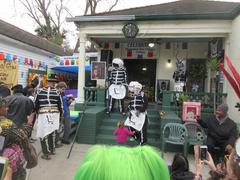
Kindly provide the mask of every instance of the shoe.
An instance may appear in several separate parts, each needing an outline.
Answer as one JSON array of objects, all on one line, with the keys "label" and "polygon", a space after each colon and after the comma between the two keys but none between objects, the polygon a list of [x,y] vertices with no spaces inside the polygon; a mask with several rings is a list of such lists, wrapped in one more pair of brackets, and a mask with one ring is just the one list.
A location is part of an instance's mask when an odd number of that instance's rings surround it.
[{"label": "shoe", "polygon": [[54,150],[50,152],[50,155],[56,155],[56,151]]},{"label": "shoe", "polygon": [[51,156],[50,158],[49,154],[44,154],[40,157],[43,159],[47,160],[51,160]]},{"label": "shoe", "polygon": [[65,144],[70,144],[71,142],[67,140],[62,140],[62,143]]},{"label": "shoe", "polygon": [[59,148],[63,146],[63,144],[61,143],[57,143],[55,146],[55,148]]},{"label": "shoe", "polygon": [[131,136],[130,141],[135,141],[135,139],[136,138],[132,137]]},{"label": "shoe", "polygon": [[121,115],[126,116],[126,113],[124,112],[121,113],[123,114]]}]

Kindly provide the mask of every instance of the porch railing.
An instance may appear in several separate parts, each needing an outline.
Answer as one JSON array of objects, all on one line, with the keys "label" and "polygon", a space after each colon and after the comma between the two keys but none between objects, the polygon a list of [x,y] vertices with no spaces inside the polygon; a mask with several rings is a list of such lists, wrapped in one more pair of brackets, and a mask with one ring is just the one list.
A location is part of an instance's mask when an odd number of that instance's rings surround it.
[{"label": "porch railing", "polygon": [[90,99],[89,104],[94,105],[102,105],[100,104],[104,105],[105,103],[105,96],[106,98],[105,94],[106,90],[105,88],[87,87],[84,87],[84,95],[85,101],[88,99]]},{"label": "porch railing", "polygon": [[164,91],[163,94],[163,103],[162,105],[163,109],[167,109],[176,107],[177,98],[181,104],[181,102],[183,97],[187,99],[188,101],[192,101],[201,102],[202,109],[213,109],[214,107],[214,102],[215,100],[216,104],[220,104],[226,99],[227,95],[226,93],[213,93],[195,92],[184,92],[168,91]]}]

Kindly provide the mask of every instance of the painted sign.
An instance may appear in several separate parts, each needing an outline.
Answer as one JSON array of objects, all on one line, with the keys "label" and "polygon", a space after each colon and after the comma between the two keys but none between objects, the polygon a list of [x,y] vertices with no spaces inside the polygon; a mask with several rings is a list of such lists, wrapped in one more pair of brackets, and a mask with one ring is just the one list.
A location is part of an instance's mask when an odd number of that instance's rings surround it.
[{"label": "painted sign", "polygon": [[0,61],[0,81],[5,83],[6,84],[10,87],[12,87],[12,86],[17,84],[18,80],[18,63],[14,61],[10,61],[8,62],[4,61]]}]

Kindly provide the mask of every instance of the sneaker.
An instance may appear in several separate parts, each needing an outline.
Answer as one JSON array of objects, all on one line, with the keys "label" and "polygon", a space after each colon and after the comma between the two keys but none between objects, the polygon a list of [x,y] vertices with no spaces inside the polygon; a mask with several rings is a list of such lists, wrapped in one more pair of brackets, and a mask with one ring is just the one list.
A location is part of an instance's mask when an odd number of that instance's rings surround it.
[{"label": "sneaker", "polygon": [[126,116],[126,113],[124,112],[121,113],[123,114],[121,115]]},{"label": "sneaker", "polygon": [[49,154],[44,154],[40,157],[43,159],[47,160],[51,160],[51,156],[50,158]]},{"label": "sneaker", "polygon": [[56,155],[56,151],[54,150],[50,152],[50,155]]},{"label": "sneaker", "polygon": [[132,137],[131,136],[130,141],[135,141],[134,137]]},{"label": "sneaker", "polygon": [[59,148],[63,146],[63,144],[61,143],[57,143],[55,146],[55,148]]},{"label": "sneaker", "polygon": [[66,140],[62,140],[63,145],[64,144],[68,144],[67,145],[71,143],[70,141]]}]

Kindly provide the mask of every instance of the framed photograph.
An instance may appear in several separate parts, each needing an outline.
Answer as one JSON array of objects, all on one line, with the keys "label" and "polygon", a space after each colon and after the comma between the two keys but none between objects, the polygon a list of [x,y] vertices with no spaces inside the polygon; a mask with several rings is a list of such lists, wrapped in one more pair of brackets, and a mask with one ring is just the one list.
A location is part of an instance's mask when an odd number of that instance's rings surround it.
[{"label": "framed photograph", "polygon": [[201,112],[201,103],[199,102],[184,102],[183,104],[182,119],[183,121],[188,122],[196,122],[197,117],[200,116]]},{"label": "framed photograph", "polygon": [[163,99],[163,92],[165,91],[169,91],[170,87],[170,80],[168,80],[158,79],[157,82],[157,102],[161,104]]},{"label": "framed photograph", "polygon": [[93,61],[91,65],[92,66],[91,71],[91,80],[105,80],[106,76],[106,62],[97,62]]}]

